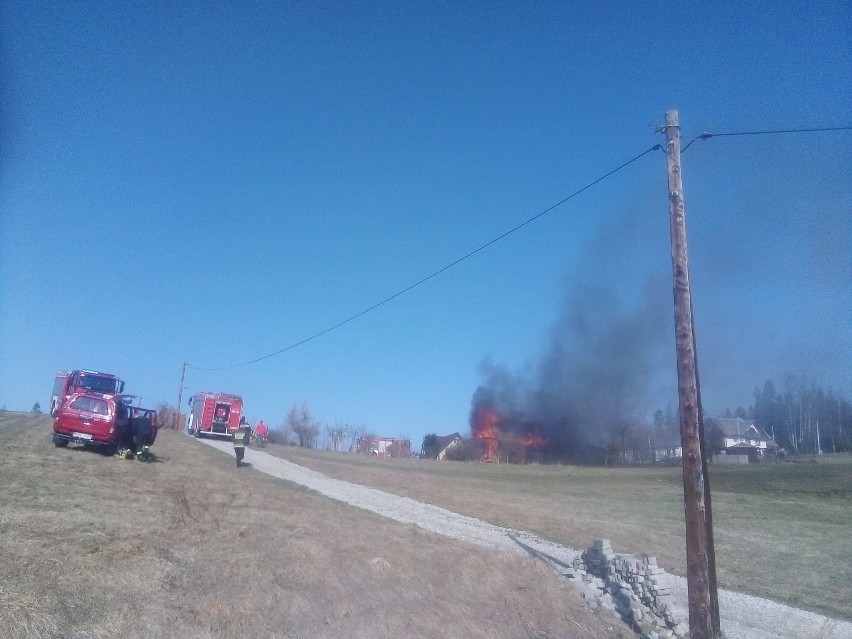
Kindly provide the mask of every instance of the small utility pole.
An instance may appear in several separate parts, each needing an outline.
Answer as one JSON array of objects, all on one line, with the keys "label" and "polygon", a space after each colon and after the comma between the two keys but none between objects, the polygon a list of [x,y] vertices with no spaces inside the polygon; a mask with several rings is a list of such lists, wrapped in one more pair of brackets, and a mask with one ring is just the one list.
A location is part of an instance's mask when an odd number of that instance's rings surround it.
[{"label": "small utility pole", "polygon": [[177,419],[176,430],[182,430],[182,425],[180,424],[181,418],[182,395],[184,387],[184,379],[185,373],[186,363],[185,360],[182,364],[179,393],[178,398],[177,415]]},{"label": "small utility pole", "polygon": [[705,461],[703,448],[699,393],[688,266],[685,215],[680,157],[680,132],[678,111],[666,112],[665,134],[668,175],[670,223],[671,232],[676,346],[686,533],[687,578],[690,634],[691,639],[714,639],[718,638],[710,593],[710,567],[708,556],[705,492]]},{"label": "small utility pole", "polygon": [[822,455],[821,445],[820,442],[820,437],[819,422],[817,419],[816,424],[816,443],[817,455]]}]

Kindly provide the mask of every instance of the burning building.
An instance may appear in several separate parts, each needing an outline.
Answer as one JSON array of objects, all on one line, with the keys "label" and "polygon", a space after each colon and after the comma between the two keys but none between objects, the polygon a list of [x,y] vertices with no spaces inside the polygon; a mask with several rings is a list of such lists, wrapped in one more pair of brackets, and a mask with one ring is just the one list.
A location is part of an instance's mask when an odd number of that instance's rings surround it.
[{"label": "burning building", "polygon": [[649,401],[656,401],[655,384],[662,383],[675,389],[673,372],[667,362],[666,318],[669,306],[657,298],[667,287],[654,285],[634,309],[624,309],[616,299],[599,289],[576,288],[552,329],[549,346],[535,364],[528,367],[528,373],[516,374],[487,360],[481,366],[483,381],[473,394],[469,422],[472,436],[480,443],[482,459],[493,460],[588,463],[603,463],[607,444],[618,425],[634,419],[649,408]]},{"label": "burning building", "polygon": [[504,460],[508,462],[522,463],[533,460],[540,461],[540,456],[535,454],[543,448],[548,441],[541,437],[535,424],[525,424],[513,421],[490,408],[480,406],[474,409],[471,418],[471,429],[473,437],[480,442],[482,451],[481,459],[485,461],[497,461]]}]

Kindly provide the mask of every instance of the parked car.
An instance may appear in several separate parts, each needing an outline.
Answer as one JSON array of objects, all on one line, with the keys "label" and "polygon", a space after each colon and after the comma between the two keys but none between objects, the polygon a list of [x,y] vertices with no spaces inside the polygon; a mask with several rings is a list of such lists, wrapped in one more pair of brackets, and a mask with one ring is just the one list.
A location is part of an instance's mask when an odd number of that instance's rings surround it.
[{"label": "parked car", "polygon": [[148,446],[152,445],[156,437],[158,429],[157,413],[153,410],[130,406],[119,396],[106,396],[96,393],[83,392],[73,394],[59,406],[53,425],[53,442],[58,447],[66,447],[70,441],[114,451],[121,447],[129,447],[133,445],[133,432],[135,420],[146,420],[150,425]]}]

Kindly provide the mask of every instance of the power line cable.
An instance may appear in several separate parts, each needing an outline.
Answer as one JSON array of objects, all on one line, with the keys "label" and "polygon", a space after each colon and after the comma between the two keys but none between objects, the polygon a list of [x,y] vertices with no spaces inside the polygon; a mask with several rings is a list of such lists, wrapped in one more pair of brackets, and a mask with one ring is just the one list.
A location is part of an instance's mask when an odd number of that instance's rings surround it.
[{"label": "power line cable", "polygon": [[505,232],[445,266],[375,304],[311,336],[289,345],[276,351],[248,361],[228,366],[208,368],[195,366],[188,363],[187,366],[201,371],[216,371],[232,369],[252,364],[276,356],[305,344],[341,327],[382,306],[434,278],[464,261],[470,258],[548,213],[650,153],[657,150],[663,150],[662,145],[656,144],[604,174],[598,178]]},{"label": "power line cable", "polygon": [[151,395],[141,395],[138,397],[146,397],[149,399],[155,398],[162,394],[166,389],[170,387],[181,373],[181,369],[178,369],[177,373],[158,391]]},{"label": "power line cable", "polygon": [[681,153],[685,152],[692,144],[698,140],[704,140],[716,137],[745,136],[762,135],[818,132],[841,131],[852,130],[852,126],[840,126],[838,127],[825,127],[805,128],[791,129],[769,130],[716,133],[703,133],[695,137],[681,149]]}]

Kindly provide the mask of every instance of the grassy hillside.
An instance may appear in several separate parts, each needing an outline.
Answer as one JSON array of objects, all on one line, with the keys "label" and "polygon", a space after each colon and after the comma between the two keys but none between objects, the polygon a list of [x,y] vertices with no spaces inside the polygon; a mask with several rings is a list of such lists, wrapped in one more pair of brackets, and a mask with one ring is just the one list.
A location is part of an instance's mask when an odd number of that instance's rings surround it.
[{"label": "grassy hillside", "polygon": [[236,637],[319,638],[461,637],[475,639],[629,637],[627,630],[608,616],[599,616],[583,609],[573,588],[563,588],[553,571],[530,558],[491,551],[450,540],[349,507],[246,468],[236,469],[232,459],[179,433],[162,432],[153,449],[158,460],[146,463],[109,457],[78,447],[55,449],[50,440],[50,418],[0,411],[0,476],[3,486],[0,510],[0,635],[5,638],[227,638]]},{"label": "grassy hillside", "polygon": [[[585,548],[597,537],[611,538],[615,551],[655,555],[669,572],[685,575],[685,553],[682,475],[680,467],[632,468],[606,468],[441,462],[427,460],[389,459],[270,446],[265,450],[327,474],[429,502],[500,525],[532,531],[576,548]],[[710,466],[718,574],[721,587],[760,596],[839,618],[852,619],[852,546],[849,542],[852,525],[852,457],[846,455],[742,466]]]}]

